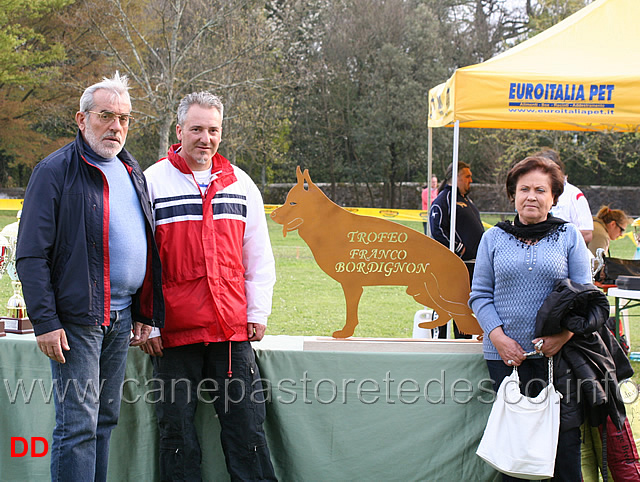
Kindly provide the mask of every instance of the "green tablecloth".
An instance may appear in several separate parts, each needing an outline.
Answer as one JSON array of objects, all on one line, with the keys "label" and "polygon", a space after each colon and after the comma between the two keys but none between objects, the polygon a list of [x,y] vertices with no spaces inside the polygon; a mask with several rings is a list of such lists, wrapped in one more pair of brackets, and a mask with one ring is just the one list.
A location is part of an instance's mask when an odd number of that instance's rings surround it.
[{"label": "green tablecloth", "polygon": [[[270,389],[265,428],[276,472],[281,481],[397,480],[482,481],[499,480],[499,476],[475,455],[491,406],[486,366],[480,354],[330,352],[268,347],[256,344],[257,357],[262,375]],[[0,481],[48,480],[49,455],[38,458],[10,456],[10,437],[43,437],[50,441],[54,418],[49,362],[39,351],[32,336],[9,335],[0,341]],[[156,395],[146,383],[152,376],[150,359],[138,349],[130,349],[120,421],[111,438],[109,479],[115,481],[153,481],[158,479],[156,420],[152,402]],[[197,413],[203,456],[204,480],[228,480],[219,441],[219,426],[212,406],[201,402]]]}]

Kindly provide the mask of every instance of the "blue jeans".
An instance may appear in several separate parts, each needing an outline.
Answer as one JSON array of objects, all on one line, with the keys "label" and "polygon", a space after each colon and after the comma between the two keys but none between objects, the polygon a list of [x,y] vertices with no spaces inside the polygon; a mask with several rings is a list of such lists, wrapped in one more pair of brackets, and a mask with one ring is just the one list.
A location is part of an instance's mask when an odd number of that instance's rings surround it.
[{"label": "blue jeans", "polygon": [[110,326],[92,326],[66,323],[64,327],[70,350],[64,353],[66,364],[51,361],[56,417],[51,454],[51,481],[106,481],[111,430],[116,426],[120,410],[121,386],[123,382],[132,323],[130,306],[122,310],[111,312]]},{"label": "blue jeans", "polygon": [[[578,482],[582,480],[581,465],[581,436],[580,427],[559,432],[557,453],[552,481],[569,482]],[[528,397],[536,397],[547,384],[548,380],[548,358],[531,358],[524,361],[518,368],[518,373],[521,385],[521,392]],[[512,373],[513,367],[507,365],[501,360],[485,360],[496,392],[503,379]],[[522,482],[523,479],[512,477],[503,474],[502,482]]]},{"label": "blue jeans", "polygon": [[[231,360],[228,342],[206,344],[201,343],[163,349],[163,356],[153,358],[155,376],[164,396],[156,406],[160,437],[160,477],[162,481],[201,481],[201,454],[194,419],[199,397],[198,388],[203,380],[208,391],[207,398],[211,397],[221,426],[221,440],[228,472],[232,481],[256,481],[277,480],[272,465],[263,426],[266,414],[265,404],[260,377],[253,350],[249,342],[231,342]],[[233,376],[227,375],[230,368]]]}]

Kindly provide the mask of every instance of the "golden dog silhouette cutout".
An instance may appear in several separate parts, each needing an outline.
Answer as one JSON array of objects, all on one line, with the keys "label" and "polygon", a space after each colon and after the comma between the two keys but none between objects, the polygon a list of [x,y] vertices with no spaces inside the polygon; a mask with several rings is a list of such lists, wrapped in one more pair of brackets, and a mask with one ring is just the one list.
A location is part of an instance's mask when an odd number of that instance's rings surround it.
[{"label": "golden dog silhouette cutout", "polygon": [[439,315],[436,320],[418,324],[423,328],[433,328],[446,324],[452,317],[461,332],[469,334],[482,334],[482,330],[467,304],[470,291],[468,271],[463,261],[456,255],[438,242],[415,230],[394,222],[383,219],[353,214],[333,203],[311,180],[307,170],[302,173],[298,165],[297,170],[297,183],[288,193],[285,203],[271,213],[271,218],[277,223],[283,225],[283,236],[297,229],[301,238],[308,244],[316,261],[322,270],[342,285],[346,302],[346,323],[342,329],[333,333],[337,339],[352,336],[358,323],[358,305],[365,286],[392,285],[407,286],[407,293],[419,303],[433,309]]}]

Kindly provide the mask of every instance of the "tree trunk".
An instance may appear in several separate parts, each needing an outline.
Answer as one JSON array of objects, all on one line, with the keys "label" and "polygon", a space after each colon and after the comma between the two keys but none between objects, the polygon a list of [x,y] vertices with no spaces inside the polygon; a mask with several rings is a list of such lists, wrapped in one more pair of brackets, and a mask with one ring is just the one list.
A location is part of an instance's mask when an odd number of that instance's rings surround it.
[{"label": "tree trunk", "polygon": [[161,123],[159,133],[158,160],[166,156],[169,148],[169,142],[170,132],[172,124],[173,118],[173,114],[164,116]]}]

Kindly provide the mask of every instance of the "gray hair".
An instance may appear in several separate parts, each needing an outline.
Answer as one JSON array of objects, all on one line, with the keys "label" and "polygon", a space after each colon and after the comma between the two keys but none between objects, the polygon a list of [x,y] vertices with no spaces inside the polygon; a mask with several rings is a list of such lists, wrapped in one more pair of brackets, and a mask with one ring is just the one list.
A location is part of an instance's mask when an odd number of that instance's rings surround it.
[{"label": "gray hair", "polygon": [[203,91],[201,92],[196,92],[186,95],[180,102],[177,112],[177,124],[183,127],[189,108],[195,104],[208,108],[213,108],[217,109],[222,118],[224,109],[221,99],[217,96],[207,91]]},{"label": "gray hair", "polygon": [[130,104],[130,97],[128,91],[128,77],[125,75],[120,75],[117,70],[112,78],[104,77],[102,81],[92,85],[84,91],[80,99],[80,112],[86,112],[95,108],[94,99],[94,95],[96,91],[102,89],[110,91],[116,96],[125,98]]}]

